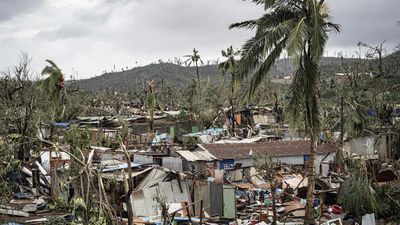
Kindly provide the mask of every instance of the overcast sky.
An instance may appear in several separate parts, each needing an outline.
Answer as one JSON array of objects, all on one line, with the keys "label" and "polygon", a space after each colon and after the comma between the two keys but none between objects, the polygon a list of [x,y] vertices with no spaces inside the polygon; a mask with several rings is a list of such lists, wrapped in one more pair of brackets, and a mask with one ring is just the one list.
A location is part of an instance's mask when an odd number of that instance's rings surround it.
[{"label": "overcast sky", "polygon": [[[111,70],[115,64],[117,69],[144,65],[161,59],[165,60],[189,54],[195,46],[203,59],[215,59],[220,57],[220,50],[229,46],[240,47],[243,42],[252,35],[251,31],[228,29],[229,24],[247,19],[258,18],[262,12],[262,7],[254,5],[250,1],[232,0],[0,0],[0,69],[4,69],[17,63],[19,51],[27,51],[32,58],[32,69],[38,73],[45,65],[44,59],[53,59],[66,74],[78,73],[78,79],[86,78],[101,74],[105,70]],[[342,24],[343,30],[340,35],[332,34],[327,47],[327,54],[331,55],[341,50],[349,55],[358,49],[355,45],[360,41],[376,45],[386,39],[385,46],[390,52],[400,40],[400,0],[326,0],[329,4],[336,23]]]}]

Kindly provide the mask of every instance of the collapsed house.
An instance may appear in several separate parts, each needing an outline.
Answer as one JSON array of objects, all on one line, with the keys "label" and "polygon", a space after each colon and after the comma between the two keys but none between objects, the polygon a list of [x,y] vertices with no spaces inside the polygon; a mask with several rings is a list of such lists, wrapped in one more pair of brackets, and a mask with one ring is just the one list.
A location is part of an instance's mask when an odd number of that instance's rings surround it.
[{"label": "collapsed house", "polygon": [[156,167],[151,169],[147,176],[136,186],[135,191],[132,192],[131,198],[133,213],[134,217],[155,217],[159,216],[159,202],[157,202],[156,197],[163,199],[167,203],[180,205],[181,202],[191,202],[190,194],[189,184],[185,174],[177,172],[161,167]]}]

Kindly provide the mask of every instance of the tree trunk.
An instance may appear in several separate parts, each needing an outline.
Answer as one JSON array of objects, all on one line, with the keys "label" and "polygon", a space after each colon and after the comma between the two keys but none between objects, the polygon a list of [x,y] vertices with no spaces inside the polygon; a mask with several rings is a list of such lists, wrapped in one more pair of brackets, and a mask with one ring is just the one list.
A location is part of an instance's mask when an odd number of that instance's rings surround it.
[{"label": "tree trunk", "polygon": [[131,164],[130,156],[124,144],[121,141],[121,145],[127,159],[128,169],[127,167],[128,175],[128,190],[125,190],[125,198],[127,206],[128,216],[128,225],[132,225],[133,223],[133,212],[132,205],[130,197],[133,191],[134,186],[133,183],[132,171]]},{"label": "tree trunk", "polygon": [[307,200],[305,218],[304,224],[306,225],[315,224],[313,218],[313,201],[314,197],[315,181],[315,176],[316,168],[315,170],[316,155],[318,139],[315,134],[317,132],[312,132],[311,137],[310,135],[311,142],[309,159],[307,172],[308,174],[307,198]]},{"label": "tree trunk", "polygon": [[340,145],[343,146],[344,138],[344,98],[342,94],[341,99],[340,116]]},{"label": "tree trunk", "polygon": [[199,98],[201,101],[201,95],[202,97],[201,90],[200,76],[199,74],[198,63],[196,60],[195,63],[196,69],[198,84],[199,94]]},{"label": "tree trunk", "polygon": [[154,130],[154,112],[152,111],[150,112],[149,127],[151,132],[155,131]]},{"label": "tree trunk", "polygon": [[231,103],[231,124],[232,122],[231,127],[231,132],[232,136],[234,136],[235,126],[235,120],[234,105],[234,101],[232,96]]},{"label": "tree trunk", "polygon": [[[275,196],[276,192],[275,191],[276,188],[275,185],[272,185],[271,190],[272,203],[273,217],[272,225],[276,225],[277,221],[276,205],[276,201]],[[272,184],[272,182],[276,182],[274,181],[269,182]]]}]

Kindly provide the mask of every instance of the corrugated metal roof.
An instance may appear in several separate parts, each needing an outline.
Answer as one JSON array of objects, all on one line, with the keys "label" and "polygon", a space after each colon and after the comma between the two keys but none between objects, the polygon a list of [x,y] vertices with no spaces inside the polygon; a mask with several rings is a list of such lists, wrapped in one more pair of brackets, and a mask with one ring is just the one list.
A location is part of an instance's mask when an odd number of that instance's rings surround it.
[{"label": "corrugated metal roof", "polygon": [[[109,164],[105,166],[101,169],[101,172],[108,172],[113,171],[120,170],[128,168],[128,163],[125,163],[115,164],[115,160],[109,160],[111,164]],[[131,163],[131,168],[140,168],[142,165],[143,164]]]},{"label": "corrugated metal roof", "polygon": [[185,159],[190,162],[199,161],[212,161],[217,159],[217,158],[213,156],[213,155],[206,151],[200,150],[202,151],[194,151],[182,150],[180,151],[176,151],[177,153]]},{"label": "corrugated metal roof", "polygon": [[[252,158],[252,155],[259,154],[265,154],[267,153],[271,156],[301,156],[309,154],[310,144],[310,140],[301,140],[299,141],[277,141],[273,142],[253,143],[240,143],[218,144],[202,144],[198,146],[207,151],[214,156],[219,160],[226,159],[245,159]],[[331,144],[319,144],[317,150],[317,154],[325,154],[336,151],[337,147]]]}]

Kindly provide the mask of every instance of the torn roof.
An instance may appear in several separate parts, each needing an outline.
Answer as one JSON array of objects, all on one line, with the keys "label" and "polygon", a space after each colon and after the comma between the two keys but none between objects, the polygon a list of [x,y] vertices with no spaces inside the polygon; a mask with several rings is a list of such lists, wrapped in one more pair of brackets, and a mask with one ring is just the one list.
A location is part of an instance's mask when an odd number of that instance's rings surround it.
[{"label": "torn roof", "polygon": [[158,166],[156,167],[151,167],[153,168],[150,172],[138,185],[135,189],[135,190],[139,190],[145,188],[151,187],[162,182],[163,182],[175,179],[184,180],[188,176],[183,173],[168,169],[168,168]]},{"label": "torn roof", "polygon": [[177,155],[178,154],[186,160],[190,162],[199,161],[210,161],[217,160],[217,158],[215,157],[207,151],[194,151],[184,150],[176,151]]},{"label": "torn roof", "polygon": [[[203,144],[199,145],[200,148],[207,151],[212,155],[219,160],[228,159],[245,159],[252,158],[252,155],[257,154],[265,154],[267,153],[271,156],[279,157],[280,156],[301,156],[309,154],[310,146],[310,140],[299,140],[297,141],[277,141],[273,142],[253,143],[240,143],[218,144]],[[319,144],[317,148],[317,154],[325,154],[335,152],[337,148],[337,146],[330,144]]]}]

